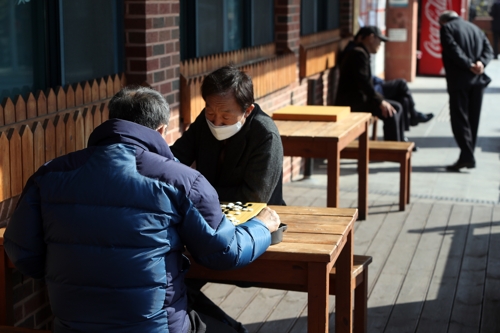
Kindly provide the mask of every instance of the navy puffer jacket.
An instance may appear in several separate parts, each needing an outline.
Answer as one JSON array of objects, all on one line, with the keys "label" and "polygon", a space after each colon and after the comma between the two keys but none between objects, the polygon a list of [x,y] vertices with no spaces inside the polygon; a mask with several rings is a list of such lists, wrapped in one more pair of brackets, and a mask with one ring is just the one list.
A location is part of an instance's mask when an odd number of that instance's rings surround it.
[{"label": "navy puffer jacket", "polygon": [[44,278],[47,284],[51,306],[55,316],[54,332],[152,332],[186,333],[189,327],[184,277],[189,265],[182,253],[185,246],[199,263],[214,269],[229,269],[246,265],[262,254],[270,244],[270,232],[257,218],[235,228],[222,214],[216,192],[200,173],[175,161],[168,146],[158,132],[128,121],[111,119],[96,128],[89,140],[89,148],[54,159],[40,168],[28,181],[5,233],[4,247],[16,267],[25,274],[37,278]]}]

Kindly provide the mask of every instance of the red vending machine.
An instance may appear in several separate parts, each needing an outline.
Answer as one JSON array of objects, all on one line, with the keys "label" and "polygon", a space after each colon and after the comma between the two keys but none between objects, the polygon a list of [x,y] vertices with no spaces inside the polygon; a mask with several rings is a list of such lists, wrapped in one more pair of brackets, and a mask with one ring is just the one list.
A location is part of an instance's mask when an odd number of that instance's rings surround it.
[{"label": "red vending machine", "polygon": [[425,75],[433,75],[440,76],[444,75],[444,70],[441,58],[440,31],[439,16],[444,10],[453,10],[459,14],[464,19],[467,13],[467,0],[422,0],[421,5],[420,32],[420,39],[419,46],[420,54],[418,74]]}]

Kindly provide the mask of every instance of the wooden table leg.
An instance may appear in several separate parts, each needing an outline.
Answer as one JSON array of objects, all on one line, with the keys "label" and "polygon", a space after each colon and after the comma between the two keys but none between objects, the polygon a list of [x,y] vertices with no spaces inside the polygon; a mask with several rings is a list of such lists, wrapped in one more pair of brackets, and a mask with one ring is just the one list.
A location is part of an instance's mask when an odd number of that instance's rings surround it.
[{"label": "wooden table leg", "polygon": [[335,312],[336,316],[336,333],[352,333],[353,329],[353,297],[352,292],[353,288],[352,283],[354,283],[351,278],[353,266],[353,230],[351,229],[347,236],[347,240],[336,262],[336,307]]},{"label": "wooden table leg", "polygon": [[339,207],[340,186],[339,182],[340,176],[340,152],[338,142],[330,143],[327,150],[328,151],[327,160],[328,160],[327,173],[327,207]]},{"label": "wooden table leg", "polygon": [[365,131],[359,138],[359,146],[358,169],[358,207],[359,213],[358,220],[366,220],[368,209],[368,163],[369,159],[368,140],[368,122],[366,122],[365,127]]},{"label": "wooden table leg", "polygon": [[329,273],[333,266],[333,263],[329,264],[312,262],[308,264],[308,333],[328,333],[329,323]]}]

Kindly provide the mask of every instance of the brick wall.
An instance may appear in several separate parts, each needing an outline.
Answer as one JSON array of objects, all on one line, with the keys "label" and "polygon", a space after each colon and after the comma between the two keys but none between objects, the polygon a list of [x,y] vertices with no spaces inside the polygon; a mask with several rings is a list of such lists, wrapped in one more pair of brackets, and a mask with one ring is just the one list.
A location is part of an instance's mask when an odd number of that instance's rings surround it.
[{"label": "brick wall", "polygon": [[12,297],[14,306],[13,313],[15,326],[51,330],[53,317],[48,298],[46,286],[44,282],[23,276],[19,271],[14,270],[12,274],[13,293]]},{"label": "brick wall", "polygon": [[140,84],[147,82],[150,86],[164,95],[171,108],[171,116],[167,138],[168,142],[174,142],[180,135],[180,117],[179,110],[180,96],[179,92],[180,62],[180,39],[179,22],[180,4],[179,0],[125,0],[125,40],[126,74],[128,84]]}]

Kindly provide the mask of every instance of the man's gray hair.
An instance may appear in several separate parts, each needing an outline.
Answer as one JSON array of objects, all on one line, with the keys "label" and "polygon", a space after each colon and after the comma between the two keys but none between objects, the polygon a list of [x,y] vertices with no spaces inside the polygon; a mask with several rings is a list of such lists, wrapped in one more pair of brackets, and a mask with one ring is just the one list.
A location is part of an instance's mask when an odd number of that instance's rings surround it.
[{"label": "man's gray hair", "polygon": [[439,17],[439,22],[442,24],[446,23],[454,19],[459,17],[459,16],[456,11],[450,10],[445,10]]},{"label": "man's gray hair", "polygon": [[170,114],[170,108],[168,103],[160,93],[150,88],[137,86],[126,87],[119,91],[110,101],[108,106],[109,110],[109,118],[116,118],[134,122],[152,129],[156,130],[162,125],[168,125]]}]

